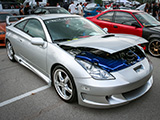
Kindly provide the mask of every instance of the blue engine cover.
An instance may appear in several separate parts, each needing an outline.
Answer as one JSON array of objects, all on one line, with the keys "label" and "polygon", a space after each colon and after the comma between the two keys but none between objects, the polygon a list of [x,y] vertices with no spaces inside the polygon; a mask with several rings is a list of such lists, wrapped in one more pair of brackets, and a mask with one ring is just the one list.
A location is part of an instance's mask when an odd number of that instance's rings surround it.
[{"label": "blue engine cover", "polygon": [[128,65],[127,60],[125,60],[118,58],[120,59],[107,58],[103,58],[95,55],[89,52],[83,52],[80,54],[76,55],[76,59],[77,58],[88,61],[95,65],[96,65],[109,72],[117,71],[123,69],[132,65],[141,60],[141,59],[137,54],[136,56],[136,60],[135,60],[129,64]]}]

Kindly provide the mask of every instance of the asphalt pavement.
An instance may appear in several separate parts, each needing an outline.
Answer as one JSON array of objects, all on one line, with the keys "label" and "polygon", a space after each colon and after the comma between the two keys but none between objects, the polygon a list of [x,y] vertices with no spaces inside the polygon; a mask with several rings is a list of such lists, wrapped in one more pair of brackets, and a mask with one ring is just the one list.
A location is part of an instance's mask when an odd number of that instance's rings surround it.
[{"label": "asphalt pavement", "polygon": [[153,73],[154,81],[152,88],[150,89],[148,93],[138,99],[127,104],[119,107],[107,109],[97,109],[89,108],[81,106],[76,103],[70,104],[63,102],[57,95],[53,87],[49,86],[46,82],[29,70],[16,62],[11,62],[8,58],[6,54],[6,48],[0,48],[0,120],[160,120],[160,76],[160,58],[151,57],[150,55],[147,55],[153,63],[154,69]]}]

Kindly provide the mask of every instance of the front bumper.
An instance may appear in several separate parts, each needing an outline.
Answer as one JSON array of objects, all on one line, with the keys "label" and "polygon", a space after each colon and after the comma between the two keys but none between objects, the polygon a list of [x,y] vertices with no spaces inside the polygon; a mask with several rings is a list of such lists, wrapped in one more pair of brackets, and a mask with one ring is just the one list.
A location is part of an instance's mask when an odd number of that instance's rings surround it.
[{"label": "front bumper", "polygon": [[[120,72],[116,73],[115,73],[114,77],[115,75],[117,79],[115,80],[107,80],[105,81],[95,80],[91,78],[85,79],[78,79],[77,89],[78,93],[78,100],[79,104],[85,106],[95,108],[107,108],[119,106],[127,103],[140,97],[146,93],[151,87],[153,83],[153,79],[152,74],[153,68],[151,64],[147,64],[146,61],[147,61],[146,58],[143,62],[139,63],[145,66],[142,71],[140,69],[137,74],[134,70],[132,71],[131,69],[134,69],[137,65],[137,64]],[[132,76],[130,75],[133,74]]]},{"label": "front bumper", "polygon": [[0,46],[5,46],[5,35],[1,34],[3,35],[0,35]]}]

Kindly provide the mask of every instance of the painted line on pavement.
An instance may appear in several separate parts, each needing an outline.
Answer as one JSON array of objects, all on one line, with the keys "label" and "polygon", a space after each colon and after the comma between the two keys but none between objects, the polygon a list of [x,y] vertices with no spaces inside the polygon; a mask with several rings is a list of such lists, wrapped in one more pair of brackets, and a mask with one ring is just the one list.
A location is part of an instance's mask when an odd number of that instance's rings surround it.
[{"label": "painted line on pavement", "polygon": [[34,94],[49,88],[51,87],[51,85],[47,85],[42,87],[41,87],[31,91],[23,94],[10,99],[0,103],[0,107],[2,107],[9,104],[24,98],[30,96],[30,95],[34,95]]}]

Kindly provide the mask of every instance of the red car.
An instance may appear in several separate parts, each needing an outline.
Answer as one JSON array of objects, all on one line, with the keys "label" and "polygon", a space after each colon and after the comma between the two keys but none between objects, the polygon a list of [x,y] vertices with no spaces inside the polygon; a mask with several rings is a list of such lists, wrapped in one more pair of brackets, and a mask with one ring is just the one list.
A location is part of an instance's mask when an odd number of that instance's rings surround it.
[{"label": "red car", "polygon": [[[6,17],[8,16],[12,16],[12,14],[5,12],[0,12],[0,47],[3,46],[5,46],[5,40],[6,26]],[[13,18],[9,21],[17,21],[17,18]]]},{"label": "red car", "polygon": [[131,10],[120,10],[117,9],[113,10],[109,10],[97,15],[93,17],[87,17],[87,19],[88,19],[96,24],[102,28],[108,28],[108,32],[111,33],[119,33],[136,35],[144,38],[148,40],[149,42],[148,46],[147,44],[147,49],[151,55],[156,56],[160,56],[160,22],[158,21],[150,15],[146,13],[141,11]]}]

